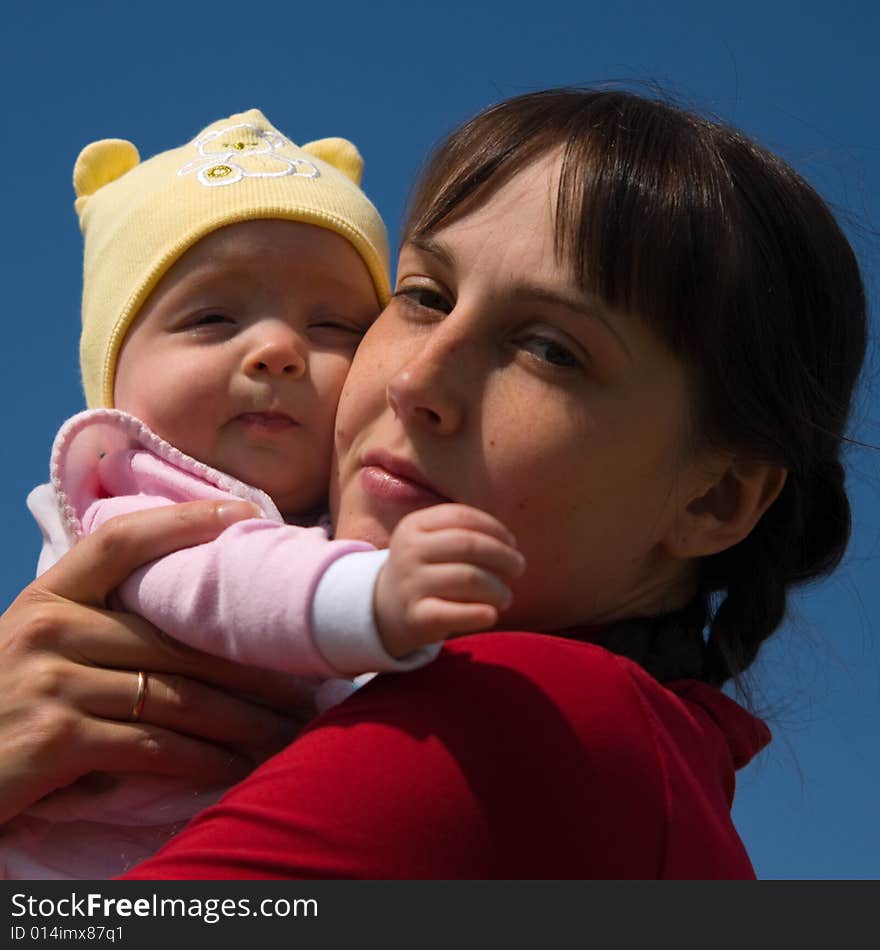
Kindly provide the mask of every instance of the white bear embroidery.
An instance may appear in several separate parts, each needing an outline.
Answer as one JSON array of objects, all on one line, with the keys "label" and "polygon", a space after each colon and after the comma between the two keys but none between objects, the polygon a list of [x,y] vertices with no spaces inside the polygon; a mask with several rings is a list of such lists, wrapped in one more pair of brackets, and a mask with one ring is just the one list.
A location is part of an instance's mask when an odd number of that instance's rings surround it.
[{"label": "white bear embroidery", "polygon": [[[320,173],[317,167],[307,160],[289,157],[278,153],[279,149],[291,143],[276,131],[262,129],[247,122],[209,131],[194,143],[200,156],[179,169],[177,175],[182,176],[197,171],[197,179],[201,184],[209,187],[233,184],[245,178],[273,178],[291,175],[310,178],[319,177]],[[269,170],[257,170],[246,167],[235,159],[247,156],[261,156],[260,165],[269,164]],[[280,167],[273,168],[273,163]]]}]

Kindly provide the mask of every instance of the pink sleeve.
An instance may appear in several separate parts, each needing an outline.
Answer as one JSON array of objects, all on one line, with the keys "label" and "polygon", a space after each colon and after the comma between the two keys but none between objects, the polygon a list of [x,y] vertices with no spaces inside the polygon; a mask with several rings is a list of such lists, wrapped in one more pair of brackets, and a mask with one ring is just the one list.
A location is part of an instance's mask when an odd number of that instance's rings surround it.
[{"label": "pink sleeve", "polygon": [[319,528],[308,529],[252,518],[229,527],[214,541],[172,553],[136,571],[118,589],[125,606],[149,620],[172,637],[204,651],[242,663],[309,676],[338,676],[338,671],[328,664],[315,645],[311,614],[312,596],[326,568],[343,554],[370,548],[355,542],[330,542]]},{"label": "pink sleeve", "polygon": [[[321,528],[302,528],[263,518],[246,520],[230,527],[212,542],[174,552],[134,572],[116,591],[124,607],[144,617],[169,635],[196,648],[238,662],[310,676],[336,676],[339,672],[326,661],[314,642],[311,609],[315,588],[329,565],[347,553],[373,550],[369,545],[352,541],[329,541]],[[141,454],[114,460],[100,470],[108,491],[134,491],[133,480],[145,494],[126,494],[94,501],[81,518],[84,534],[93,531],[110,518],[128,512],[199,498],[236,498],[184,472],[170,471],[165,481],[164,462]],[[143,470],[133,472],[132,457]]]}]

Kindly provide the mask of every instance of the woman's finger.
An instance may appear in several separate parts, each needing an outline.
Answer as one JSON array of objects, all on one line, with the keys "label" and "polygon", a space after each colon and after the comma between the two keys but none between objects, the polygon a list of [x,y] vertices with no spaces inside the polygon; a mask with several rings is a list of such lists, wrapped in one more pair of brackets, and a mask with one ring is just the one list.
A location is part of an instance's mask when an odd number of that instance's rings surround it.
[{"label": "woman's finger", "polygon": [[[141,721],[186,732],[191,741],[211,741],[235,749],[253,760],[277,750],[303,723],[310,694],[289,675],[247,668],[198,653],[173,642],[137,616],[109,612],[68,602],[48,592],[28,588],[0,619],[0,732],[3,736],[4,757],[0,757],[0,800],[0,812],[18,796],[23,807],[58,786],[59,755],[75,747],[88,719],[128,721],[137,696],[137,671],[168,676],[149,686]],[[113,759],[81,765],[78,775],[88,768],[115,769],[119,764]],[[50,754],[45,752],[47,742],[53,746]]]},{"label": "woman's finger", "polygon": [[83,716],[59,702],[46,703],[35,710],[17,710],[14,723],[7,723],[3,755],[0,759],[0,824],[12,818],[36,801],[93,771],[140,772],[194,779],[207,784],[232,784],[248,774],[258,760],[258,756],[240,754],[224,746],[199,740],[145,723],[122,723]]},{"label": "woman's finger", "polygon": [[256,763],[254,758],[240,754],[224,746],[202,741],[147,723],[123,723],[97,719],[78,722],[76,741],[68,743],[69,752],[63,749],[56,750],[58,771],[63,786],[91,771],[106,771],[110,762],[114,772],[138,772],[192,779],[209,784],[233,784],[250,772]]},{"label": "woman's finger", "polygon": [[110,520],[93,534],[79,541],[59,562],[30,585],[79,603],[100,606],[105,604],[107,595],[140,566],[176,550],[212,540],[231,524],[260,514],[257,507],[248,502],[198,501],[155,508],[118,517]]},{"label": "woman's finger", "polygon": [[[3,616],[4,635],[0,640],[0,664],[9,669],[17,668],[25,657],[29,665],[39,663],[39,672],[55,660],[66,659],[79,666],[183,674],[240,695],[253,697],[257,702],[284,713],[296,713],[304,704],[304,691],[290,675],[241,665],[203,653],[166,636],[140,617],[72,603],[50,591],[30,585]],[[77,676],[77,670],[70,669],[69,676]],[[305,696],[306,703],[313,690]]]},{"label": "woman's finger", "polygon": [[259,758],[268,750],[276,750],[289,740],[300,724],[265,707],[236,698],[228,693],[176,674],[84,668],[67,684],[64,699],[94,717],[124,723],[131,721],[138,705],[137,721],[191,737],[220,744],[252,759]]}]

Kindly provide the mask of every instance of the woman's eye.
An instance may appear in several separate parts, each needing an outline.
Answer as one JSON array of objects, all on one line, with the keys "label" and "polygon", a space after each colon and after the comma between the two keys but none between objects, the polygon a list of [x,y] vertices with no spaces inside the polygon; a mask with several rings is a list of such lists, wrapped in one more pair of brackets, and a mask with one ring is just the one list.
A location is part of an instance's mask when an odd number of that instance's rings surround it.
[{"label": "woman's eye", "polygon": [[429,287],[411,285],[402,287],[394,293],[394,297],[402,300],[409,305],[423,309],[441,312],[447,314],[452,310],[452,306],[442,293]]},{"label": "woman's eye", "polygon": [[528,338],[521,344],[524,349],[542,361],[556,367],[567,368],[577,368],[583,366],[583,361],[573,353],[571,349],[556,340],[543,336],[533,336]]}]

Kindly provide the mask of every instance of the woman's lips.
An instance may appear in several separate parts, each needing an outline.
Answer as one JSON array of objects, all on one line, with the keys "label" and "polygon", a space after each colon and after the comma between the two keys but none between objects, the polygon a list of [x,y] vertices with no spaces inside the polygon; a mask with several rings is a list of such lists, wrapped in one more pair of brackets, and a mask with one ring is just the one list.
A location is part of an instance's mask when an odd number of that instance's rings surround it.
[{"label": "woman's lips", "polygon": [[416,466],[404,459],[400,459],[383,452],[369,452],[364,457],[360,474],[361,484],[366,494],[377,499],[422,507],[444,503],[451,500],[438,492],[422,475]]}]

